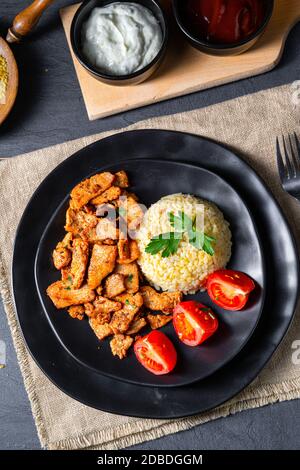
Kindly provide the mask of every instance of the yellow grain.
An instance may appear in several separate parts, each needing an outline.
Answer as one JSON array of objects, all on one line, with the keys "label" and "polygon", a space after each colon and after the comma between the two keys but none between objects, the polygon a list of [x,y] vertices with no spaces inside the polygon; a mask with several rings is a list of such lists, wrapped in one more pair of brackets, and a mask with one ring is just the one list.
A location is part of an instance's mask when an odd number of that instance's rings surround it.
[{"label": "yellow grain", "polygon": [[6,92],[9,78],[8,72],[6,59],[2,56],[0,54],[0,103],[5,103]]},{"label": "yellow grain", "polygon": [[[222,213],[214,204],[190,195],[177,194],[164,197],[149,208],[140,227],[137,240],[141,254],[138,261],[144,275],[152,285],[165,291],[172,291],[179,290],[185,293],[192,293],[204,287],[207,276],[218,269],[225,267],[231,256],[231,234],[229,225],[224,218]],[[211,256],[203,251],[195,248],[189,243],[188,238],[184,236],[176,253],[168,258],[162,258],[161,253],[154,255],[145,252],[146,247],[152,238],[160,233],[166,233],[172,230],[169,220],[169,211],[176,213],[181,210],[193,219],[197,214],[200,218],[203,214],[204,232],[216,239],[214,244],[215,254]]]}]

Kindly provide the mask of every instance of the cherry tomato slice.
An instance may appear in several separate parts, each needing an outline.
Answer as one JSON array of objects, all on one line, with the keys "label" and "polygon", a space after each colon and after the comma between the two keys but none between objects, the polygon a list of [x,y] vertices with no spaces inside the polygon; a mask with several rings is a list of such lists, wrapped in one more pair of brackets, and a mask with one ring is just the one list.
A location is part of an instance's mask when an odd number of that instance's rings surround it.
[{"label": "cherry tomato slice", "polygon": [[185,344],[191,346],[196,346],[202,343],[215,333],[218,327],[218,320],[210,308],[200,303],[193,301],[186,301],[180,303],[175,307],[173,317],[173,324],[176,332],[180,340]]},{"label": "cherry tomato slice", "polygon": [[154,330],[145,336],[138,339],[134,345],[134,352],[139,362],[149,371],[156,375],[163,375],[168,373],[175,368],[177,360],[177,353],[170,339],[163,333],[157,330]]},{"label": "cherry tomato slice", "polygon": [[223,269],[210,274],[207,280],[207,290],[208,294],[215,304],[227,310],[231,310],[235,311],[240,310],[245,306],[248,300],[250,292],[254,290],[255,284],[251,278],[242,272],[231,270],[227,270]]}]

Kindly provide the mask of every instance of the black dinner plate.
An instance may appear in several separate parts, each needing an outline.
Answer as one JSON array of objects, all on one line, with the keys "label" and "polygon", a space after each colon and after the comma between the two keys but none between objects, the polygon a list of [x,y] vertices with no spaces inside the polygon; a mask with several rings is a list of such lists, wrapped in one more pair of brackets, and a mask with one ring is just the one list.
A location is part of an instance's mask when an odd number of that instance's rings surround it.
[{"label": "black dinner plate", "polygon": [[[283,338],[292,320],[298,295],[299,277],[298,257],[293,237],[280,208],[259,176],[240,158],[228,149],[205,138],[177,132],[154,130],[141,130],[118,134],[95,143],[81,150],[59,165],[44,181],[31,198],[23,214],[16,235],[12,267],[13,291],[16,310],[25,341],[32,356],[50,380],[71,397],[87,405],[109,412],[139,417],[160,418],[176,418],[192,415],[215,407],[228,400],[238,393],[254,379],[270,358]],[[74,184],[74,174],[78,181],[83,173],[97,171],[99,167],[136,158],[181,161],[192,163],[211,170],[220,175],[236,188],[251,210],[257,224],[266,264],[266,297],[263,312],[255,331],[247,344],[233,360],[208,378],[189,386],[167,388],[145,387],[114,380],[82,365],[70,355],[60,343],[52,330],[41,306],[34,279],[34,262],[39,242],[49,219],[41,208],[40,199],[46,200],[49,213],[53,214],[61,202],[61,191],[69,191]],[[56,181],[56,192],[52,192],[53,182]]]},{"label": "black dinner plate", "polygon": [[[99,168],[97,172],[102,170],[114,172],[125,170],[129,177],[131,191],[138,195],[140,202],[148,207],[164,196],[176,193],[192,194],[215,203],[222,211],[230,226],[233,238],[233,246],[232,255],[228,267],[247,273],[256,281],[257,285],[245,309],[237,313],[225,311],[212,304],[207,294],[202,292],[186,297],[211,306],[221,322],[217,333],[200,347],[192,348],[185,345],[179,340],[171,323],[162,329],[171,339],[178,353],[178,361],[174,370],[166,376],[157,376],[144,369],[136,359],[131,347],[127,358],[121,361],[112,355],[108,339],[100,343],[90,327],[88,321],[75,321],[64,310],[58,311],[46,293],[47,286],[61,278],[60,274],[54,267],[51,258],[53,250],[57,243],[64,235],[65,214],[69,203],[69,195],[66,189],[63,195],[63,200],[49,221],[41,239],[37,252],[35,271],[37,287],[44,310],[53,329],[61,343],[74,358],[84,365],[113,378],[146,386],[153,385],[160,387],[187,385],[207,377],[232,359],[247,342],[254,330],[262,310],[264,295],[264,268],[261,247],[249,211],[235,190],[220,177],[208,170],[179,162],[136,159]],[[87,167],[87,173],[80,176],[81,180],[91,176]],[[51,190],[56,191],[56,184]],[[75,175],[74,184],[78,182]]]}]

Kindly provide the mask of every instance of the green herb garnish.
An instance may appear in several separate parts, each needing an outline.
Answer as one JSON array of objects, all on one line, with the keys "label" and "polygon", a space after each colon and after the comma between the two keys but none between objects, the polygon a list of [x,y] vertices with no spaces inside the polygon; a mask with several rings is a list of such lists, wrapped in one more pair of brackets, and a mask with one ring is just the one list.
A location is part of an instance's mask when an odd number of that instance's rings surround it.
[{"label": "green herb garnish", "polygon": [[128,299],[126,299],[125,302],[126,305],[129,305],[130,303]]},{"label": "green herb garnish", "polygon": [[129,274],[127,278],[128,282],[132,282],[133,278],[133,274]]},{"label": "green herb garnish", "polygon": [[175,254],[183,237],[184,232],[188,235],[189,243],[197,249],[205,251],[208,254],[212,256],[214,254],[214,250],[212,244],[216,239],[198,230],[196,226],[196,216],[193,220],[182,211],[179,211],[177,216],[173,212],[169,213],[169,220],[171,225],[175,230],[175,232],[169,232],[153,237],[145,249],[146,253],[154,255],[162,251],[162,257],[167,257],[173,254]]},{"label": "green herb garnish", "polygon": [[164,258],[168,257],[173,254],[175,254],[178,248],[180,242],[182,238],[182,232],[170,232],[158,235],[152,239],[145,249],[146,253],[151,253],[149,254],[154,255],[162,251],[162,257]]},{"label": "green herb garnish", "polygon": [[169,221],[171,225],[176,231],[181,232],[187,232],[193,229],[193,223],[191,219],[184,212],[180,211],[179,211],[177,216],[172,212],[169,213]]},{"label": "green herb garnish", "polygon": [[189,239],[189,243],[197,249],[205,251],[208,254],[212,256],[214,254],[214,250],[211,243],[217,240],[216,239],[207,235],[203,232],[197,230],[196,223],[196,216],[193,220],[183,212],[179,211],[177,217],[172,213],[169,214],[170,223],[176,230],[180,229],[188,234]]}]

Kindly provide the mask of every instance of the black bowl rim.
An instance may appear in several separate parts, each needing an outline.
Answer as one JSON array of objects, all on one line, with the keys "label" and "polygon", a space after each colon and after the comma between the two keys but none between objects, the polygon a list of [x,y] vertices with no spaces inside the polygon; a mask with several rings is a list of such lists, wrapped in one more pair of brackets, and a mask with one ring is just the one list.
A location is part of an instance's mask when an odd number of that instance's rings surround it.
[{"label": "black bowl rim", "polygon": [[265,16],[265,18],[261,25],[256,31],[246,38],[240,41],[227,44],[223,43],[215,43],[199,39],[190,32],[188,30],[184,25],[180,18],[178,10],[178,0],[172,0],[172,7],[176,22],[179,27],[186,37],[191,41],[198,45],[206,48],[212,50],[224,50],[237,49],[242,46],[249,43],[260,36],[266,28],[274,12],[275,0],[268,0],[267,10]]},{"label": "black bowl rim", "polygon": [[[122,75],[115,75],[105,74],[88,62],[82,54],[75,38],[75,26],[81,13],[92,0],[85,0],[77,10],[72,20],[70,33],[71,45],[73,51],[77,59],[83,67],[87,69],[91,73],[101,79],[114,82],[130,80],[142,75],[150,69],[157,63],[158,63],[163,56],[166,50],[169,36],[169,31],[168,22],[163,8],[158,4],[156,0],[150,0],[161,14],[163,19],[163,29],[162,27],[163,40],[159,51],[152,61],[147,65],[141,69],[130,74]],[[130,0],[130,2],[140,4],[139,0]],[[114,3],[118,0],[109,0],[109,3]]]}]

